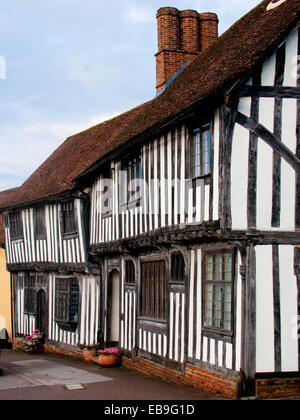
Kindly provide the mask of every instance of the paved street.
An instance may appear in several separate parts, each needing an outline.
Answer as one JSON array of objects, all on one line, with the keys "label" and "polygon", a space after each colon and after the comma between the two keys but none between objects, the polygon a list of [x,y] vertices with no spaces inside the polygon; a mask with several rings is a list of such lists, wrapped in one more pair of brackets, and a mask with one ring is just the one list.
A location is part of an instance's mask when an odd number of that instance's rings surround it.
[{"label": "paved street", "polygon": [[29,355],[24,353],[1,350],[0,366],[3,370],[3,374],[0,378],[0,400],[100,400],[105,401],[136,400],[159,401],[212,400],[221,399],[214,395],[193,390],[188,388],[166,383],[140,374],[134,371],[121,367],[109,369],[105,369],[95,364],[87,364],[82,361],[55,355]]}]

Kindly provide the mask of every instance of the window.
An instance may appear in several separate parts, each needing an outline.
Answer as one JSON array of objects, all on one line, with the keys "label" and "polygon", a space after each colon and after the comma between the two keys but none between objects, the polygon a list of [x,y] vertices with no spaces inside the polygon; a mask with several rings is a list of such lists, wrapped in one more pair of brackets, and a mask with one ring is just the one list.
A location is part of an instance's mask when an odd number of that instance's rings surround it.
[{"label": "window", "polygon": [[141,154],[139,154],[130,158],[129,158],[125,164],[125,168],[127,175],[127,202],[135,201],[141,198],[141,184],[137,181],[142,179],[142,158]]},{"label": "window", "polygon": [[62,234],[72,234],[77,233],[77,227],[75,209],[74,205],[74,201],[70,201],[62,204],[61,217],[61,226]]},{"label": "window", "polygon": [[171,281],[174,282],[178,283],[180,282],[184,282],[185,264],[184,259],[181,253],[175,253],[171,254]]},{"label": "window", "polygon": [[55,280],[55,320],[61,329],[74,332],[77,329],[79,317],[79,286],[77,278],[60,278]]},{"label": "window", "polygon": [[10,234],[11,240],[15,240],[22,239],[23,237],[23,226],[21,214],[20,212],[10,213],[9,218]]},{"label": "window", "polygon": [[31,275],[28,277],[27,275],[24,279],[24,313],[33,314],[37,313],[36,312],[36,280],[35,276]]},{"label": "window", "polygon": [[210,173],[210,124],[206,123],[193,131],[193,135],[191,147],[191,177],[193,178],[206,175]]},{"label": "window", "polygon": [[232,328],[232,313],[233,269],[233,255],[232,251],[227,253],[208,253],[204,255],[203,272],[203,281],[204,285],[203,290],[204,309],[203,316],[203,326],[209,328],[215,329],[226,332],[231,332]]},{"label": "window", "polygon": [[45,216],[45,212],[44,207],[38,207],[40,208],[35,208],[34,215],[34,227],[35,235],[37,239],[42,239],[46,238],[46,231]]},{"label": "window", "polygon": [[165,263],[162,259],[161,261],[141,262],[141,279],[140,302],[140,316],[148,319],[160,321],[165,321],[167,317],[167,275],[165,265]]},{"label": "window", "polygon": [[125,277],[125,283],[130,284],[135,284],[135,267],[133,261],[129,260],[128,260],[126,261],[125,262],[125,268],[126,272]]}]

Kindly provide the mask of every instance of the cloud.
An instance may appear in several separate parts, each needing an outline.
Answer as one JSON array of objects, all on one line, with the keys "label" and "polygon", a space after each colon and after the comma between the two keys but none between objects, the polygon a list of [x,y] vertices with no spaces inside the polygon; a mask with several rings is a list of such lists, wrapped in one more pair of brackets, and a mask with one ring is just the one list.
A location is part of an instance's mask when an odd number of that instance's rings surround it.
[{"label": "cloud", "polygon": [[135,5],[131,5],[128,9],[124,14],[124,18],[134,23],[143,23],[152,22],[153,18],[153,13],[148,8]]},{"label": "cloud", "polygon": [[116,116],[122,112],[114,112],[110,114],[102,114],[98,116],[95,116],[83,121],[78,123],[72,122],[58,122],[49,124],[49,129],[53,136],[62,140],[66,139],[68,137],[81,132],[95,125],[99,124]]},{"label": "cloud", "polygon": [[38,119],[33,116],[29,122],[17,125],[1,125],[0,130],[0,191],[15,187],[21,185],[48,157],[66,138],[94,126],[121,113],[117,111],[109,114],[94,115],[93,117],[79,121],[50,121],[46,119],[37,121]]}]

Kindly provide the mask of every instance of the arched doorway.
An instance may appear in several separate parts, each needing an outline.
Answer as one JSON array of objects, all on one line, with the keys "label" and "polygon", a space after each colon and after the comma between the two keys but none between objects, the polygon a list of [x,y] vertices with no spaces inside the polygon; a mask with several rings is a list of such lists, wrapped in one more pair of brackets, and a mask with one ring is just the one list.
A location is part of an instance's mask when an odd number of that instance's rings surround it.
[{"label": "arched doorway", "polygon": [[36,303],[38,304],[36,305],[37,313],[36,325],[37,329],[38,329],[46,335],[47,323],[47,303],[46,292],[42,289],[37,292]]},{"label": "arched doorway", "polygon": [[108,281],[107,298],[107,345],[113,346],[117,346],[119,344],[120,326],[120,276],[118,270],[114,269],[109,275]]}]

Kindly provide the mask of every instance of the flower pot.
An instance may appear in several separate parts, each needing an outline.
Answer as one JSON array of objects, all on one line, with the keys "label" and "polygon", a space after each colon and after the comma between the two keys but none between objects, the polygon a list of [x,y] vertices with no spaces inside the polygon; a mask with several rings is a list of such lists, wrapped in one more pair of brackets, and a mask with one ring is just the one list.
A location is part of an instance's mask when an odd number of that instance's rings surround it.
[{"label": "flower pot", "polygon": [[43,339],[43,334],[41,333],[35,333],[37,334],[33,334],[32,337],[34,339],[39,340],[39,341]]},{"label": "flower pot", "polygon": [[98,357],[98,363],[103,367],[113,367],[120,364],[120,355],[104,355],[100,354]]},{"label": "flower pot", "polygon": [[91,358],[96,356],[96,349],[90,349],[92,350],[84,349],[83,352],[83,356],[84,360],[86,363],[90,363]]},{"label": "flower pot", "polygon": [[30,347],[33,347],[37,345],[38,343],[35,341],[27,341],[25,344]]}]

